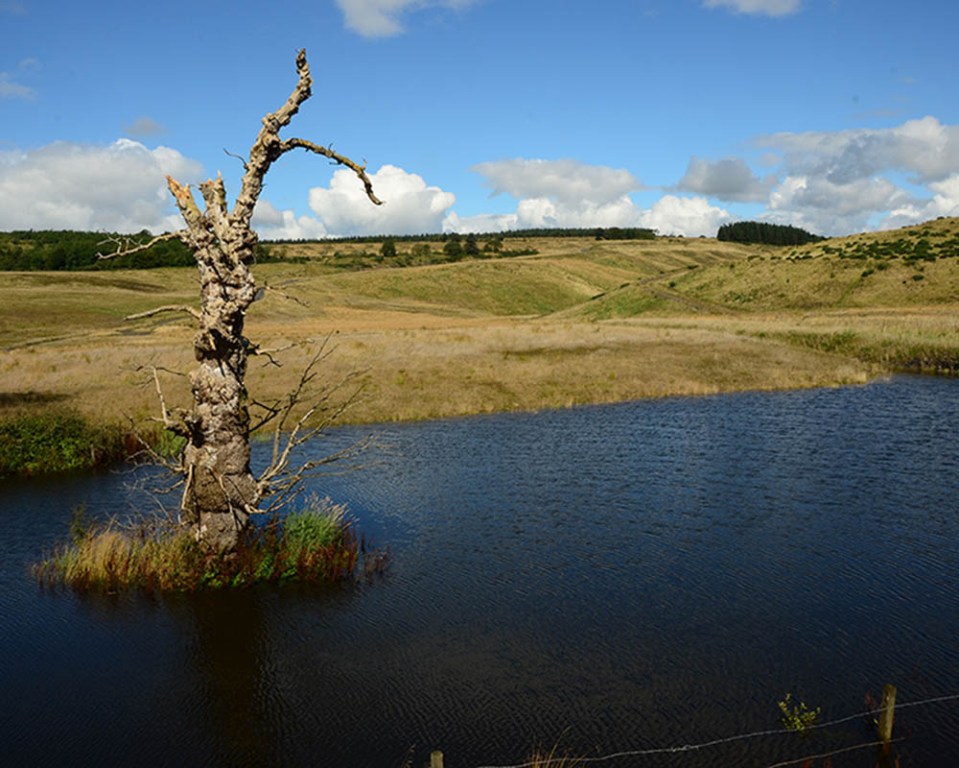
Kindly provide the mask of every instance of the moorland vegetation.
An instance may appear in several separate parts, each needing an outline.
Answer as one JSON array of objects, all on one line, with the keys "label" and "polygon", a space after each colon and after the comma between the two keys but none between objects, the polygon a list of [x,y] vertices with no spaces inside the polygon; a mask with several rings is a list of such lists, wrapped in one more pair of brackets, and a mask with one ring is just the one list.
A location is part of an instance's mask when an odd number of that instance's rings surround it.
[{"label": "moorland vegetation", "polygon": [[[595,232],[474,238],[478,251],[449,257],[446,238],[270,243],[273,259],[256,267],[262,280],[278,289],[250,308],[248,324],[261,345],[285,350],[249,370],[249,390],[265,401],[288,393],[316,346],[329,336],[336,351],[323,362],[330,383],[362,370],[366,382],[362,395],[340,418],[346,423],[437,418],[496,411],[529,410],[673,395],[696,395],[743,389],[778,389],[859,383],[894,370],[955,374],[959,362],[959,221],[953,217],[902,229],[786,246],[685,238],[597,239]],[[0,474],[29,473],[109,461],[135,444],[128,432],[158,414],[152,368],[161,371],[168,403],[189,401],[189,384],[178,372],[190,370],[192,329],[188,317],[171,314],[124,320],[158,306],[195,303],[195,267],[154,269],[7,271],[5,299],[0,308]],[[163,442],[163,431],[153,428],[151,440]]]}]

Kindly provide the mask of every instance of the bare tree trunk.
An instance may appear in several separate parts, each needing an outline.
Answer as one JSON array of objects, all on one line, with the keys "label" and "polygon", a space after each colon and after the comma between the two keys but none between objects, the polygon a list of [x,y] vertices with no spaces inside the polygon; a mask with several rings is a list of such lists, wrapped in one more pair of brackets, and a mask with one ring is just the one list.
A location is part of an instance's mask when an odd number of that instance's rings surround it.
[{"label": "bare tree trunk", "polygon": [[200,275],[201,306],[200,327],[194,339],[194,355],[199,364],[191,377],[194,408],[185,420],[187,443],[183,458],[187,476],[182,505],[183,521],[193,526],[199,539],[216,551],[232,551],[260,500],[260,490],[250,468],[250,421],[245,380],[249,343],[244,336],[244,314],[255,298],[256,286],[251,270],[255,236],[247,226],[231,226],[225,210],[225,192],[221,177],[200,185],[206,204],[206,215],[200,215],[188,188],[168,180],[188,227],[185,239],[194,251]]},{"label": "bare tree trunk", "polygon": [[190,188],[168,177],[168,184],[186,225],[186,229],[101,258],[142,250],[158,240],[177,237],[192,249],[199,269],[201,310],[197,312],[189,307],[162,307],[158,311],[185,310],[198,319],[199,329],[193,343],[198,366],[191,376],[193,405],[189,412],[168,413],[161,397],[164,425],[188,439],[183,458],[184,490],[181,505],[181,519],[193,528],[199,540],[215,551],[232,552],[263,497],[275,491],[278,476],[286,470],[287,452],[258,479],[250,469],[250,419],[245,378],[248,357],[256,348],[244,336],[245,312],[259,295],[251,270],[257,238],[250,223],[266,174],[274,161],[292,149],[305,149],[354,170],[372,202],[379,205],[364,167],[330,149],[299,138],[281,139],[279,135],[311,93],[312,81],[304,50],[295,59],[299,78],[294,91],[277,111],[266,115],[246,163],[241,189],[232,211],[228,210],[224,183],[221,176],[198,185],[205,205],[201,212]]}]

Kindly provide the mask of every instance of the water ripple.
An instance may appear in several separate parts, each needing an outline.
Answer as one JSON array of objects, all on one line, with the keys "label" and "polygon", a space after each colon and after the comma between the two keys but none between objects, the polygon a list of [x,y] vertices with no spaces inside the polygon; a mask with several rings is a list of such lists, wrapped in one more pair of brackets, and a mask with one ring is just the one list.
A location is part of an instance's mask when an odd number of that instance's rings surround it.
[{"label": "water ripple", "polygon": [[[557,412],[385,427],[368,471],[318,479],[311,490],[348,502],[362,530],[394,552],[391,575],[380,584],[322,592],[257,589],[230,596],[87,598],[39,593],[25,575],[28,563],[66,529],[71,505],[85,501],[96,514],[115,514],[130,505],[124,477],[80,475],[4,486],[0,637],[9,663],[1,669],[0,737],[15,764],[114,763],[118,754],[164,764],[398,766],[441,746],[455,765],[515,762],[537,746],[589,754],[699,742],[778,725],[776,701],[788,690],[836,716],[860,710],[864,693],[894,680],[904,700],[959,690],[959,518],[957,504],[959,381],[900,377],[861,388],[668,400]],[[959,764],[959,748],[944,714],[909,712],[911,734],[903,753],[912,763],[935,767]],[[785,760],[783,740],[762,740],[730,752],[665,757],[640,764],[693,766]],[[346,429],[314,448],[323,453],[353,442],[361,431]],[[863,723],[828,737],[846,745],[863,736]]]}]

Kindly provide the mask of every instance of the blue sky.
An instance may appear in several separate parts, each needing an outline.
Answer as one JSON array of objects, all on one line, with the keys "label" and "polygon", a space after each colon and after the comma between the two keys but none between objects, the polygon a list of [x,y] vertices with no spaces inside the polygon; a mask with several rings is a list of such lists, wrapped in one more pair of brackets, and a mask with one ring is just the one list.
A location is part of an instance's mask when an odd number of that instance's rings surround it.
[{"label": "blue sky", "polygon": [[295,84],[294,56],[306,47],[315,81],[314,94],[284,133],[329,145],[367,165],[385,207],[371,208],[354,178],[307,154],[286,155],[272,169],[254,221],[262,237],[490,230],[541,226],[650,226],[664,234],[713,235],[722,222],[755,217],[833,235],[898,226],[959,212],[959,100],[957,94],[959,4],[952,0],[461,0],[166,1],[161,3],[0,0],[0,230],[58,228],[155,232],[180,228],[163,177],[196,183],[222,170],[229,192],[236,194],[242,165],[223,151],[246,155],[264,114],[280,106]]}]

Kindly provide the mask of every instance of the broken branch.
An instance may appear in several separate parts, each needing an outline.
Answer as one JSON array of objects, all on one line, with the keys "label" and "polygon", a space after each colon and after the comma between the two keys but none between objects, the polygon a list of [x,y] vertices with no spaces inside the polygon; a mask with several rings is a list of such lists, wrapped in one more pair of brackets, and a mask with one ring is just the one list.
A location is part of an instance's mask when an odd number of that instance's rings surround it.
[{"label": "broken branch", "polygon": [[185,233],[184,229],[176,232],[167,233],[154,237],[146,243],[131,245],[131,238],[124,238],[110,237],[97,244],[102,245],[109,243],[115,243],[117,247],[116,251],[112,253],[97,253],[98,260],[107,260],[122,256],[126,256],[147,250],[158,243],[173,239],[180,239]]},{"label": "broken branch", "polygon": [[372,182],[366,173],[366,164],[361,165],[347,157],[334,151],[331,146],[325,147],[300,138],[292,138],[281,142],[280,151],[284,153],[297,148],[301,148],[328,158],[336,164],[344,166],[353,171],[364,185],[367,196],[374,204],[379,205],[384,203],[375,196]]},{"label": "broken branch", "polygon": [[184,312],[189,314],[197,320],[201,320],[201,315],[199,311],[187,305],[166,305],[157,308],[142,312],[129,315],[123,319],[130,320],[140,319],[153,316],[165,312]]}]

